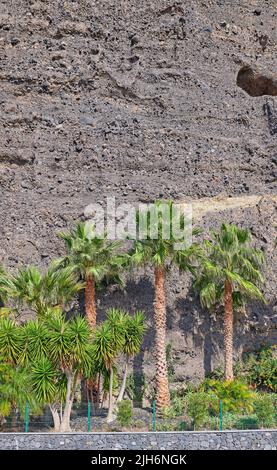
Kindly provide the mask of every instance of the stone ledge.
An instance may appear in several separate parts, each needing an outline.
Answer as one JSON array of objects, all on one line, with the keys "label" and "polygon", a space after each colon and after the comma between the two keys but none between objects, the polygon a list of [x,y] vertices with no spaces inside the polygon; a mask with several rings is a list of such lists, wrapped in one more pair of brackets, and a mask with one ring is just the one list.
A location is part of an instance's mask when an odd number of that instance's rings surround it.
[{"label": "stone ledge", "polygon": [[112,450],[121,449],[125,450],[129,449],[146,450],[198,450],[202,449],[207,450],[227,449],[254,450],[276,450],[277,444],[277,430],[271,429],[266,430],[224,431],[168,432],[161,432],[153,433],[149,432],[127,433],[38,433],[0,433],[0,449],[5,450],[27,450],[38,449],[42,450],[47,449],[52,450],[64,449],[69,450],[73,449],[88,450],[103,450],[107,449]]}]

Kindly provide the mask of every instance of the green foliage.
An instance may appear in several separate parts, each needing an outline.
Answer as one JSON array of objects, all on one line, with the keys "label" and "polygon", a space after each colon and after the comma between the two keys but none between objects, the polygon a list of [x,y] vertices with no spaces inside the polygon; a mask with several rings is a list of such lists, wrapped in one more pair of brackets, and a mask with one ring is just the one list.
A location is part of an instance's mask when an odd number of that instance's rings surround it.
[{"label": "green foliage", "polygon": [[124,320],[125,321],[124,328],[124,343],[122,349],[123,353],[124,353],[129,357],[133,356],[138,353],[139,353],[145,332],[146,330],[144,313],[141,311],[136,311],[133,316],[126,313]]},{"label": "green foliage", "polygon": [[16,363],[18,357],[20,352],[19,341],[19,330],[15,322],[8,318],[2,317],[0,319],[0,354],[4,357],[6,361],[12,363]]},{"label": "green foliage", "polygon": [[134,371],[132,371],[134,372],[127,377],[126,386],[126,391],[131,399],[133,400],[133,402],[137,404],[137,403],[141,404],[144,396],[146,393],[147,387],[145,377],[146,376],[142,373],[138,373]]},{"label": "green foliage", "polygon": [[258,419],[259,424],[263,427],[271,427],[275,425],[277,418],[276,408],[277,402],[277,396],[272,394],[257,394],[254,403],[254,411]]},{"label": "green foliage", "polygon": [[31,385],[31,377],[30,370],[19,366],[15,366],[3,360],[3,357],[0,357],[0,418],[3,417],[9,416],[12,411],[13,410],[17,409],[22,416],[24,415],[26,401],[28,401],[31,413],[35,414],[39,414],[41,410],[38,399]]},{"label": "green foliage", "polygon": [[18,305],[17,308],[23,304],[29,307],[39,316],[46,314],[47,310],[54,307],[60,309],[70,302],[82,287],[82,284],[78,282],[75,275],[70,267],[66,267],[58,271],[52,265],[45,274],[41,274],[38,268],[31,266],[22,269],[15,275],[10,274],[0,275],[0,289],[4,292],[6,297],[13,298]]},{"label": "green foliage", "polygon": [[121,275],[123,267],[126,266],[127,255],[117,254],[121,247],[121,242],[112,242],[108,240],[106,234],[102,237],[98,237],[92,224],[80,222],[69,232],[64,232],[60,233],[60,237],[64,240],[67,252],[66,256],[57,260],[54,265],[58,268],[70,266],[81,279],[85,280],[91,275],[98,284],[101,282],[114,282],[122,284],[122,279]]},{"label": "green foliage", "polygon": [[[225,412],[223,415],[223,420],[222,424],[223,430],[240,429],[257,429],[259,426],[257,416],[252,414],[248,415],[238,415],[237,413]],[[219,430],[219,416],[209,416],[207,420],[206,419],[203,427],[204,429]]]},{"label": "green foliage", "polygon": [[186,396],[178,396],[177,394],[173,394],[171,397],[171,406],[163,409],[163,416],[166,418],[175,418],[184,414],[185,407],[186,403]]},{"label": "green foliage", "polygon": [[[108,369],[104,368],[102,371],[103,381],[103,391],[105,392],[109,392],[110,378],[110,372]],[[113,370],[113,381],[112,388],[114,393],[117,390],[118,386],[118,376],[117,378],[118,373],[117,369],[116,364],[113,364],[112,368]]]},{"label": "green foliage", "polygon": [[109,309],[107,312],[107,318],[96,330],[93,343],[93,356],[100,369],[106,368],[108,370],[112,367],[117,357],[123,348],[125,340],[125,312],[115,309]]},{"label": "green foliage", "polygon": [[246,384],[238,380],[230,381],[219,381],[211,379],[206,379],[203,383],[200,388],[206,392],[212,392],[216,396],[218,400],[222,400],[223,404],[223,408],[224,412],[228,411],[232,412],[237,411],[239,412],[244,411],[250,411],[253,409],[254,393],[250,390]]},{"label": "green foliage", "polygon": [[117,419],[120,425],[126,427],[130,426],[132,422],[133,412],[132,402],[129,400],[122,400],[122,401],[118,403],[117,410]]},{"label": "green foliage", "polygon": [[244,364],[243,371],[246,377],[250,384],[258,388],[270,391],[277,392],[277,348],[273,346],[274,347],[265,348],[258,352],[250,354],[247,358]]},{"label": "green foliage", "polygon": [[197,392],[192,392],[187,395],[186,400],[186,404],[187,412],[188,416],[192,419],[194,429],[199,429],[205,421],[209,415],[209,412],[213,399],[212,395],[208,393],[203,391]]},{"label": "green foliage", "polygon": [[156,426],[156,430],[159,432],[169,432],[176,431],[176,423],[170,419],[169,418],[165,419],[163,418],[162,420],[157,422]]},{"label": "green foliage", "polygon": [[47,358],[42,358],[32,367],[32,384],[35,392],[39,400],[44,403],[50,403],[56,401],[56,388],[55,384],[56,378],[56,374],[52,364]]},{"label": "green foliage", "polygon": [[[157,201],[150,207],[137,211],[137,226],[140,233],[140,239],[135,240],[134,249],[131,258],[131,264],[138,265],[144,264],[154,266],[167,267],[173,263],[178,264],[182,270],[188,269],[193,270],[195,263],[200,251],[198,244],[187,245],[191,235],[189,221],[185,218],[180,207],[176,206],[172,201]],[[195,228],[192,235],[198,235],[201,230]],[[174,231],[174,227],[179,229],[180,235],[179,238]],[[180,249],[176,249],[176,243],[180,243]]]},{"label": "green foliage", "polygon": [[265,281],[260,271],[264,261],[264,257],[262,251],[251,247],[251,235],[248,229],[241,229],[234,225],[222,224],[220,230],[211,232],[211,240],[205,240],[203,247],[203,255],[194,285],[199,294],[202,305],[210,308],[217,303],[222,303],[224,295],[224,285],[225,281],[229,281],[233,289],[233,298],[234,306],[241,307],[244,302],[247,298],[252,298],[264,300],[262,293],[257,286]]},{"label": "green foliage", "polygon": [[250,416],[243,416],[236,419],[234,424],[234,428],[243,430],[244,429],[258,429],[259,427],[259,422],[257,416],[253,415],[248,415]]},{"label": "green foliage", "polygon": [[68,321],[59,310],[51,315],[47,315],[38,320],[28,322],[24,325],[19,326],[5,318],[0,318],[0,354],[4,355],[13,365],[9,379],[2,395],[6,392],[18,409],[24,407],[27,399],[31,410],[37,403],[51,405],[59,403],[66,398],[67,402],[74,397],[78,380],[81,375],[89,377],[93,374],[93,367],[91,331],[85,319],[80,317],[76,317]]}]

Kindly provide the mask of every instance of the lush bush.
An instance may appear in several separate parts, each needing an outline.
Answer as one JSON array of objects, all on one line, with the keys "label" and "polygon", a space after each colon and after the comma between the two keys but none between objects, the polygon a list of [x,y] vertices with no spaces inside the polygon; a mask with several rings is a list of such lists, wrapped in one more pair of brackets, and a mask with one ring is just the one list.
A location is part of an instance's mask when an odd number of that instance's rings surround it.
[{"label": "lush bush", "polygon": [[[218,400],[222,400],[224,412],[233,412],[252,411],[253,408],[254,394],[249,388],[246,384],[239,380],[229,381],[223,381],[211,379],[206,379],[200,387],[201,390],[208,392],[212,392],[218,399]],[[219,405],[215,402],[214,402],[217,407]]]},{"label": "lush bush", "polygon": [[177,429],[177,431],[185,431],[190,430],[190,427],[186,421],[181,421],[178,426]]},{"label": "lush bush", "polygon": [[256,415],[250,415],[246,416],[242,416],[236,419],[234,424],[234,428],[243,430],[246,429],[258,429],[259,427],[259,423],[258,419]]},{"label": "lush bush", "polygon": [[163,416],[166,418],[173,418],[184,415],[185,404],[186,402],[186,397],[184,396],[178,396],[177,394],[173,394],[171,397],[171,406],[163,409]]},{"label": "lush bush", "polygon": [[[220,423],[219,410],[216,414],[208,416],[203,423],[202,428],[202,429],[215,430],[219,430],[220,426]],[[223,413],[223,419],[222,426],[223,424],[223,429],[233,429],[235,428],[235,424],[237,417],[237,415],[232,413],[226,412],[227,413]]]},{"label": "lush bush", "polygon": [[[143,399],[147,394],[147,386],[145,378],[145,375],[142,373],[138,373],[134,372],[127,377],[126,388],[126,392],[128,396],[132,399],[135,404],[139,404],[141,406]],[[152,396],[150,392],[151,397],[155,395],[152,391]]]},{"label": "lush bush", "polygon": [[42,405],[38,401],[37,397],[32,388],[30,368],[16,366],[4,361],[3,357],[0,357],[0,423],[16,409],[22,417],[24,416],[26,403],[28,400],[30,412],[33,414],[40,414],[42,410]]},{"label": "lush bush", "polygon": [[177,431],[175,422],[170,419],[166,419],[164,420],[158,421],[156,425],[156,430],[160,432],[165,431],[163,432],[168,432]]},{"label": "lush bush", "polygon": [[129,400],[122,400],[122,401],[118,403],[117,414],[117,419],[120,425],[126,427],[130,426],[132,422],[133,412],[132,402]]},{"label": "lush bush", "polygon": [[270,427],[275,425],[276,419],[276,396],[269,394],[257,394],[254,403],[254,410],[259,422],[260,427]]},{"label": "lush bush", "polygon": [[276,345],[272,347],[263,349],[257,353],[253,353],[248,356],[244,363],[243,369],[243,373],[246,377],[249,383],[254,386],[265,390],[277,392],[277,350]]},{"label": "lush bush", "polygon": [[209,411],[213,405],[214,401],[214,396],[204,391],[200,391],[196,392],[192,392],[187,395],[186,404],[186,410],[188,415],[192,420],[194,429],[199,429],[208,417],[209,415]]},{"label": "lush bush", "polygon": [[[244,429],[255,429],[259,428],[259,423],[258,418],[255,414],[247,415],[240,415],[233,413],[228,412],[223,414],[222,425],[223,430],[239,429],[243,430]],[[215,430],[219,430],[220,423],[219,416],[210,416],[203,422],[202,429]]]}]

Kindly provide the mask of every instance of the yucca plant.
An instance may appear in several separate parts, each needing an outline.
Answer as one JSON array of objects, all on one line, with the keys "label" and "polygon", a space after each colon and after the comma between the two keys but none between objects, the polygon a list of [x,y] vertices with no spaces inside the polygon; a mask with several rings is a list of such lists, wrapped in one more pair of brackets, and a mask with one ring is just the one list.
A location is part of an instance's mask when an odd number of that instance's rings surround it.
[{"label": "yucca plant", "polygon": [[133,314],[135,315],[126,314],[124,329],[124,343],[122,347],[122,351],[125,356],[125,362],[124,373],[120,390],[118,395],[117,402],[120,402],[124,397],[126,387],[126,383],[128,374],[128,368],[131,358],[140,351],[144,335],[146,330],[144,312],[138,311]]},{"label": "yucca plant", "polygon": [[233,310],[235,306],[242,306],[247,299],[256,299],[265,302],[264,297],[258,286],[264,282],[263,276],[260,270],[264,262],[264,257],[262,251],[251,246],[251,234],[249,230],[240,228],[233,224],[230,225],[222,224],[220,230],[211,232],[211,240],[206,240],[203,245],[203,255],[194,286],[199,292],[201,304],[206,307],[210,308],[216,304],[224,304],[224,344],[225,380],[233,380],[234,376],[233,371]]},{"label": "yucca plant", "polygon": [[124,344],[125,324],[125,312],[115,309],[109,309],[107,312],[107,319],[96,329],[93,344],[93,359],[100,369],[108,371],[109,377],[109,407],[108,411],[107,422],[110,422],[114,419],[113,412],[114,405],[113,400],[113,395],[114,375],[116,368],[116,360],[122,349]]},{"label": "yucca plant", "polygon": [[[58,310],[38,321],[31,321],[19,327],[12,321],[6,318],[0,319],[0,353],[8,361],[15,366],[19,365],[33,373],[30,382],[38,398],[49,405],[53,416],[56,430],[65,431],[70,431],[70,416],[77,385],[81,376],[90,377],[94,374],[94,365],[93,361],[91,331],[85,319],[78,316],[70,320],[66,320],[63,314]],[[65,405],[63,411],[59,414],[57,406],[61,401],[63,396]]]}]

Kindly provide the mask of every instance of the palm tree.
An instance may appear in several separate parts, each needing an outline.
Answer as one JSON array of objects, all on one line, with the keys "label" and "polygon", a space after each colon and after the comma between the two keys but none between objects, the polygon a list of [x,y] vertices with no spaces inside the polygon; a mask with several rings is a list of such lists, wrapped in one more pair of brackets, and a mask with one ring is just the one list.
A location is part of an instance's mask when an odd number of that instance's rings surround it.
[{"label": "palm tree", "polygon": [[65,305],[68,304],[83,286],[80,282],[77,282],[76,276],[71,267],[66,267],[58,271],[52,265],[45,274],[41,274],[37,267],[32,266],[20,269],[18,273],[14,275],[7,273],[0,273],[0,289],[6,299],[13,298],[18,305],[25,304],[33,310],[41,318],[49,309],[54,307],[62,310]]},{"label": "palm tree", "polygon": [[[161,201],[157,201],[146,215],[142,210],[137,213],[137,232],[140,233],[141,225],[144,224],[145,230],[144,238],[135,241],[134,250],[132,256],[132,262],[136,265],[146,264],[154,268],[154,289],[155,293],[154,306],[155,340],[156,364],[156,398],[157,408],[161,409],[170,405],[170,398],[167,365],[166,354],[166,300],[165,287],[166,273],[173,264],[181,265],[183,270],[189,269],[192,260],[197,251],[197,245],[193,244],[189,247],[187,236],[188,222],[183,215],[179,218],[180,232],[179,238],[175,236],[173,228],[176,221],[177,216],[173,202],[169,201],[165,202]],[[157,223],[152,225],[152,211],[157,215]],[[197,235],[200,230],[194,229],[191,234]],[[151,231],[155,233],[156,228],[156,233],[153,238]]]},{"label": "palm tree", "polygon": [[56,266],[71,266],[79,277],[85,282],[85,305],[87,320],[92,329],[96,327],[96,311],[95,292],[96,284],[105,279],[112,280],[119,283],[122,281],[120,274],[125,258],[117,253],[121,243],[108,241],[106,236],[100,238],[96,236],[91,225],[80,222],[68,233],[61,233],[60,236],[64,241],[67,249],[67,254],[56,262]]},{"label": "palm tree", "polygon": [[135,354],[139,353],[143,339],[144,334],[146,330],[145,323],[144,325],[145,319],[143,312],[138,311],[132,316],[127,314],[125,319],[124,336],[124,343],[121,351],[125,354],[125,365],[123,378],[117,401],[118,402],[122,401],[125,392],[128,373],[128,368],[130,360]]},{"label": "palm tree", "polygon": [[204,253],[195,283],[195,287],[199,291],[201,304],[206,307],[210,308],[217,303],[223,303],[224,307],[224,344],[225,380],[233,380],[233,309],[237,306],[242,306],[247,298],[258,299],[264,301],[264,297],[257,285],[263,282],[263,278],[260,269],[264,261],[264,257],[262,251],[251,247],[251,235],[249,230],[239,228],[235,225],[222,224],[220,230],[211,232],[211,240],[206,240],[203,245]]}]

